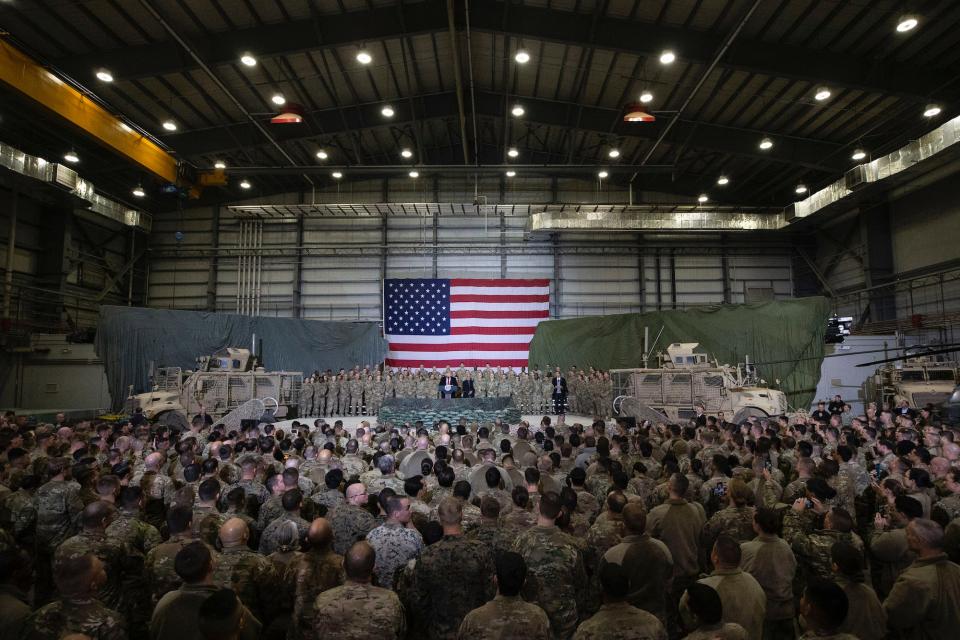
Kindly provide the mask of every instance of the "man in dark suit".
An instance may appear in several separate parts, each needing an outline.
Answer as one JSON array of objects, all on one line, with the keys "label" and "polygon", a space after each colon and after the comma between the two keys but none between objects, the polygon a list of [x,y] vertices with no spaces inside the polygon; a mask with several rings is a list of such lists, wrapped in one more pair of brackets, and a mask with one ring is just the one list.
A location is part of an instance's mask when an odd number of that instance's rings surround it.
[{"label": "man in dark suit", "polygon": [[451,372],[450,368],[447,368],[440,380],[439,389],[441,398],[452,398],[459,387],[457,379]]},{"label": "man in dark suit", "polygon": [[552,385],[553,389],[552,396],[555,414],[561,417],[560,423],[562,423],[562,417],[565,413],[565,407],[567,395],[567,383],[565,379],[562,375],[559,367],[556,367],[552,381]]},{"label": "man in dark suit", "polygon": [[461,382],[461,397],[466,398],[471,398],[475,397],[475,388],[471,373],[467,372],[465,375],[465,379]]}]

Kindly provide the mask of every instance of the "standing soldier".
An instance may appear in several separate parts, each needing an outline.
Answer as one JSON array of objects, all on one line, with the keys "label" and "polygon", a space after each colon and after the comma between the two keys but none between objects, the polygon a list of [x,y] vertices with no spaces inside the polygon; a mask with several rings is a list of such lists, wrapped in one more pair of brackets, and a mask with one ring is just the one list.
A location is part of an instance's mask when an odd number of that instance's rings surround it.
[{"label": "standing soldier", "polygon": [[[365,415],[373,415],[374,413],[371,407],[373,400],[374,376],[368,372],[363,377],[362,382],[363,404],[362,408]],[[377,374],[377,382],[379,385],[379,371]]]},{"label": "standing soldier", "polygon": [[456,372],[456,376],[459,382],[460,381],[464,380],[466,376],[467,370],[465,367],[464,363],[461,362],[459,367]]},{"label": "standing soldier", "polygon": [[479,368],[474,379],[475,397],[482,398],[487,397],[487,387],[485,373],[485,369]]},{"label": "standing soldier", "polygon": [[327,401],[327,406],[328,416],[339,415],[339,404],[340,380],[338,375],[332,375],[329,380],[328,384]]},{"label": "standing soldier", "polygon": [[575,372],[571,371],[567,373],[568,391],[567,401],[570,413],[579,413],[579,396],[580,382],[578,377]]},{"label": "standing soldier", "polygon": [[613,390],[613,382],[609,373],[610,372],[603,372],[601,391],[600,410],[600,414],[604,419],[608,419],[612,414]]},{"label": "standing soldier", "polygon": [[314,399],[315,387],[311,378],[307,378],[302,384],[299,395],[299,416],[303,417],[312,416],[314,413]]},{"label": "standing soldier", "polygon": [[327,377],[324,375],[319,375],[317,380],[314,385],[314,411],[316,416],[323,416],[327,415],[326,411],[328,386]]},{"label": "standing soldier", "polygon": [[385,375],[385,378],[383,382],[383,393],[382,400],[394,397],[396,386],[396,382],[392,373],[388,371]]},{"label": "standing soldier", "polygon": [[520,410],[521,414],[525,415],[530,413],[531,388],[529,374],[524,371],[520,376],[518,387],[518,392],[515,398],[516,403]]},{"label": "standing soldier", "polygon": [[350,397],[350,378],[351,374],[344,373],[339,375],[338,415],[347,415],[349,411]]},{"label": "standing soldier", "polygon": [[385,393],[385,385],[382,379],[379,370],[370,382],[369,387],[369,391],[365,392],[368,398],[367,411],[369,415],[374,416],[379,414],[380,407],[383,401]]},{"label": "standing soldier", "polygon": [[552,399],[554,390],[549,372],[549,366],[542,375],[539,385],[540,396],[538,399],[540,406],[540,412],[547,414],[552,412],[553,403]]}]

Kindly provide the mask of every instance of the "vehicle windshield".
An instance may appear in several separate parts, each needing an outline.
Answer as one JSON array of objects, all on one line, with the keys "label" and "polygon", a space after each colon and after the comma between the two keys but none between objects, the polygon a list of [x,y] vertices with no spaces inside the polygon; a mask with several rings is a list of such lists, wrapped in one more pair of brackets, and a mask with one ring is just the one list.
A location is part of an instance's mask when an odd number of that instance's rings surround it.
[{"label": "vehicle windshield", "polygon": [[922,370],[903,370],[900,377],[901,381],[925,381],[924,375]]}]

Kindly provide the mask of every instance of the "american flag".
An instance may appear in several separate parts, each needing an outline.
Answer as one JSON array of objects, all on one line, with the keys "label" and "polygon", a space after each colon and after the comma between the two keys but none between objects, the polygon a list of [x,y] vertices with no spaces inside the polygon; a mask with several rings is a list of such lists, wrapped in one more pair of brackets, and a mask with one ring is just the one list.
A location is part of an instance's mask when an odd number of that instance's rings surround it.
[{"label": "american flag", "polygon": [[467,367],[490,366],[518,368],[527,366],[530,344],[538,323],[549,316],[549,279],[386,279],[384,283],[384,333],[388,343],[388,353],[385,365],[393,367],[456,367],[462,363]]}]

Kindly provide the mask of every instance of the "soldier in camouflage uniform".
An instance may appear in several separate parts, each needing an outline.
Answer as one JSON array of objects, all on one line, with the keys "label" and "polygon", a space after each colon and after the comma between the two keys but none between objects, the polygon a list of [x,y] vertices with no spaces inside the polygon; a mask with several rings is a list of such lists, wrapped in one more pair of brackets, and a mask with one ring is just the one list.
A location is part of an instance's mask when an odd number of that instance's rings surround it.
[{"label": "soldier in camouflage uniform", "polygon": [[425,548],[414,566],[410,596],[411,611],[417,636],[436,640],[454,638],[464,617],[472,610],[487,602],[492,596],[494,565],[492,552],[484,543],[464,538],[461,522],[462,516],[462,502],[452,497],[443,500],[438,508],[438,514],[444,533],[443,539]]},{"label": "soldier in camouflage uniform", "polygon": [[105,531],[115,514],[115,508],[109,503],[97,501],[85,507],[81,515],[82,531],[76,535],[66,540],[56,549],[53,566],[56,574],[58,565],[70,559],[92,554],[102,561],[107,578],[101,585],[96,597],[105,605],[114,610],[120,610],[122,591],[121,586],[125,572],[130,568],[127,549],[122,543],[107,537]]},{"label": "soldier in camouflage uniform", "polygon": [[363,400],[364,386],[360,374],[355,374],[349,386],[350,396],[350,400],[349,404],[352,416],[360,416],[363,405],[364,399]]},{"label": "soldier in camouflage uniform", "polygon": [[144,605],[149,601],[149,586],[145,580],[144,565],[146,554],[161,543],[161,536],[156,527],[143,521],[140,515],[143,501],[141,490],[137,487],[127,487],[121,491],[118,501],[119,510],[116,519],[105,529],[107,538],[118,542],[126,548],[128,570],[124,576],[122,586],[122,611],[130,624],[131,634],[145,632],[149,620],[150,608]]},{"label": "soldier in camouflage uniform", "polygon": [[247,545],[249,534],[248,526],[241,519],[230,519],[220,529],[220,539],[223,549],[214,569],[213,582],[222,588],[232,589],[258,620],[265,621],[269,620],[275,607],[275,595],[277,591],[277,580],[273,566],[267,558],[249,549]]},{"label": "soldier in camouflage uniform", "polygon": [[365,542],[357,542],[350,549],[344,560],[345,584],[318,594],[315,603],[315,637],[327,640],[354,640],[358,638],[379,638],[400,640],[406,636],[406,621],[403,607],[397,595],[391,591],[371,585],[375,555],[373,549]]},{"label": "soldier in camouflage uniform", "polygon": [[51,557],[56,547],[74,533],[76,520],[84,506],[80,494],[80,485],[72,480],[66,480],[65,476],[68,471],[68,461],[64,458],[54,458],[49,460],[48,469],[51,479],[37,490],[34,496],[37,515],[36,535],[39,555]]},{"label": "soldier in camouflage uniform", "polygon": [[326,375],[320,375],[314,383],[314,396],[313,400],[314,410],[313,416],[327,416],[327,408],[328,381]]},{"label": "soldier in camouflage uniform", "polygon": [[298,539],[302,540],[306,537],[310,524],[299,515],[303,499],[303,495],[298,487],[287,491],[283,494],[282,501],[284,513],[269,523],[263,531],[259,543],[259,552],[264,555],[268,555],[280,548],[280,539],[283,534],[283,527],[288,522],[294,523],[298,531]]},{"label": "soldier in camouflage uniform", "polygon": [[315,386],[312,380],[309,378],[303,381],[299,394],[299,415],[302,417],[314,415],[314,402]]},{"label": "soldier in camouflage uniform", "polygon": [[142,520],[141,511],[143,500],[142,491],[137,487],[128,487],[122,490],[118,502],[119,509],[115,518],[106,529],[107,537],[117,540],[131,549],[145,554],[162,542],[161,536],[156,527]]},{"label": "soldier in camouflage uniform", "polygon": [[667,633],[665,627],[657,617],[642,609],[632,606],[627,600],[630,588],[630,579],[621,565],[613,563],[605,563],[598,573],[598,579],[602,589],[604,602],[599,611],[580,625],[573,636],[574,640],[624,640],[641,637],[645,640],[667,640]]},{"label": "soldier in camouflage uniform", "polygon": [[[799,498],[785,514],[783,524],[783,539],[789,542],[796,557],[798,570],[796,574],[795,593],[811,578],[816,577],[831,579],[832,571],[831,549],[836,542],[844,542],[854,547],[863,555],[865,546],[858,535],[852,531],[852,519],[845,511],[838,509],[830,509],[824,517],[824,528],[820,530],[813,530],[814,515],[807,509],[804,498]],[[819,508],[816,502],[814,508]]]},{"label": "soldier in camouflage uniform", "polygon": [[408,561],[419,556],[424,546],[423,539],[418,531],[407,526],[411,519],[410,498],[403,496],[393,496],[387,500],[386,509],[387,521],[367,533],[366,540],[376,552],[376,562],[375,571],[378,585],[392,590],[396,571],[406,565]]},{"label": "soldier in camouflage uniform", "polygon": [[[373,401],[374,377],[368,373],[362,378],[363,408],[363,415],[373,415],[371,408]],[[376,381],[379,383],[379,374],[378,372]]]},{"label": "soldier in camouflage uniform", "polygon": [[334,375],[330,377],[328,382],[327,401],[326,405],[327,412],[325,415],[330,416],[339,415],[339,402],[341,382],[340,376]]},{"label": "soldier in camouflage uniform", "polygon": [[601,416],[605,419],[609,419],[612,413],[613,391],[613,382],[608,372],[604,372],[601,379],[599,405],[598,409]]},{"label": "soldier in camouflage uniform", "polygon": [[178,588],[182,582],[174,569],[174,559],[181,548],[193,540],[191,533],[191,511],[184,508],[172,508],[168,514],[167,519],[167,527],[170,534],[169,540],[154,547],[147,553],[144,562],[144,580],[150,591],[151,602],[150,609],[165,594]]},{"label": "soldier in camouflage uniform", "polygon": [[346,488],[346,503],[336,508],[327,518],[332,528],[334,535],[333,539],[334,551],[342,555],[347,551],[354,542],[365,539],[367,535],[377,524],[373,516],[363,508],[367,502],[367,489],[363,483],[354,483]]},{"label": "soldier in camouflage uniform", "polygon": [[21,478],[19,488],[0,498],[0,528],[6,530],[17,543],[25,548],[33,548],[35,544],[35,535],[37,519],[36,505],[34,496],[39,482],[39,477],[34,475],[26,475]]},{"label": "soldier in camouflage uniform", "polygon": [[528,601],[534,602],[544,609],[551,621],[551,627],[556,638],[569,638],[576,627],[578,619],[578,603],[583,602],[586,595],[587,579],[583,558],[579,547],[574,539],[558,529],[554,523],[561,510],[560,496],[548,491],[540,500],[538,524],[519,535],[514,542],[513,549],[523,557],[532,574],[525,589]]},{"label": "soldier in camouflage uniform", "polygon": [[213,547],[216,543],[220,528],[229,519],[217,509],[217,503],[220,492],[219,480],[211,478],[201,483],[198,492],[197,498],[198,502],[194,505],[192,518],[193,526],[192,536],[198,539]]},{"label": "soldier in camouflage uniform", "polygon": [[127,640],[127,634],[124,620],[120,613],[105,606],[95,597],[107,578],[103,563],[94,553],[65,556],[56,568],[55,579],[61,598],[37,610],[25,620],[22,637],[28,640],[59,640],[70,634],[82,634],[96,640]]},{"label": "soldier in camouflage uniform", "polygon": [[540,396],[539,399],[540,409],[538,413],[553,413],[553,388],[552,381],[549,374],[545,372],[541,377],[539,385]]},{"label": "soldier in camouflage uniform", "polygon": [[474,638],[522,638],[532,640],[547,640],[551,637],[549,621],[544,611],[538,606],[526,602],[519,596],[527,575],[527,568],[521,555],[511,552],[507,552],[495,559],[498,592],[493,600],[469,613],[462,622],[457,635],[457,640],[470,640]]},{"label": "soldier in camouflage uniform", "polygon": [[369,391],[365,392],[369,394],[367,408],[368,415],[374,416],[378,415],[385,395],[385,385],[380,373],[378,371],[369,383]]},{"label": "soldier in camouflage uniform", "polygon": [[314,603],[318,595],[323,592],[343,584],[343,557],[332,551],[333,532],[328,521],[319,517],[311,523],[307,538],[311,548],[295,560],[290,567],[287,576],[294,581],[294,595],[293,614],[288,635],[289,640],[314,640]]},{"label": "soldier in camouflage uniform", "polygon": [[[749,487],[739,478],[734,478],[727,483],[727,498],[729,502],[729,506],[715,513],[704,526],[701,533],[700,551],[704,554],[709,554],[712,549],[717,538],[722,534],[729,535],[741,543],[752,540],[756,535],[753,527],[755,508],[748,504],[752,497]],[[701,564],[706,565],[706,557]]]},{"label": "soldier in camouflage uniform", "polygon": [[395,375],[389,372],[385,374],[383,382],[383,395],[381,400],[388,399],[395,397],[396,389],[396,380]]}]

